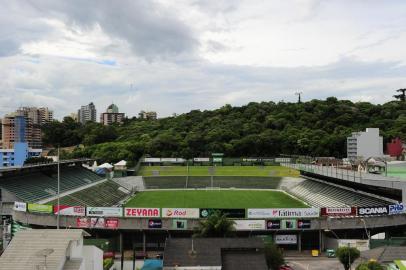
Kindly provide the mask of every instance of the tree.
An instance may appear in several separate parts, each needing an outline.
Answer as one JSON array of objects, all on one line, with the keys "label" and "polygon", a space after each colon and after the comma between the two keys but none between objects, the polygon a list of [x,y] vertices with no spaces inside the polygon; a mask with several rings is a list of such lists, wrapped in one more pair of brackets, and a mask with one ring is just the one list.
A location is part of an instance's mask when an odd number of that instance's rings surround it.
[{"label": "tree", "polygon": [[235,230],[234,226],[235,222],[229,219],[228,219],[226,215],[222,215],[219,211],[214,211],[206,220],[200,221],[199,226],[194,236],[201,237],[229,237],[234,235]]},{"label": "tree", "polygon": [[345,270],[349,270],[353,262],[360,257],[360,252],[358,249],[351,247],[341,247],[337,249],[336,253],[337,257],[339,260],[343,265]]},{"label": "tree", "polygon": [[370,261],[366,263],[362,263],[357,266],[356,270],[383,270],[385,269],[382,265],[375,261]]},{"label": "tree", "polygon": [[285,262],[282,251],[278,246],[271,242],[267,242],[266,244],[265,242],[265,254],[268,267],[274,270],[276,270],[280,268]]}]

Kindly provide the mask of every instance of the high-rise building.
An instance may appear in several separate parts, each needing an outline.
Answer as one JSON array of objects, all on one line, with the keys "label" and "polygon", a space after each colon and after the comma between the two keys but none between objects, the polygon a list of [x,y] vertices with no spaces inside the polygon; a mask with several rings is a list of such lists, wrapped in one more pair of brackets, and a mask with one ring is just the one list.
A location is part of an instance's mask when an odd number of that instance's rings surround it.
[{"label": "high-rise building", "polygon": [[80,107],[82,108],[78,110],[78,121],[83,124],[84,124],[89,121],[97,122],[96,121],[96,110],[95,106],[92,102],[87,105],[83,106]]},{"label": "high-rise building", "polygon": [[[3,149],[13,149],[15,143],[26,142],[29,147],[38,149],[42,147],[42,143],[41,132],[40,124],[35,124],[33,119],[20,110],[16,111],[18,112],[6,115],[3,119],[2,122],[2,133]],[[35,121],[39,121],[36,117]]]},{"label": "high-rise building", "polygon": [[347,157],[351,160],[356,160],[357,158],[366,159],[370,157],[383,157],[383,140],[382,136],[379,136],[379,128],[367,128],[365,132],[353,132],[351,136],[347,138]]},{"label": "high-rise building", "polygon": [[49,122],[53,122],[53,111],[48,109],[47,107],[39,107],[41,108],[33,107],[22,107],[17,110],[17,114],[23,115],[31,119],[33,124],[36,125],[43,125]]},{"label": "high-rise building", "polygon": [[112,105],[109,105],[106,111],[100,115],[100,122],[104,125],[110,125],[114,123],[119,123],[119,124],[123,123],[123,122],[125,115],[124,113],[119,113],[119,109],[118,108],[115,104],[110,104]]},{"label": "high-rise building", "polygon": [[147,112],[142,110],[141,112],[140,110],[139,117],[140,119],[155,120],[157,119],[157,113],[155,111],[151,111]]}]

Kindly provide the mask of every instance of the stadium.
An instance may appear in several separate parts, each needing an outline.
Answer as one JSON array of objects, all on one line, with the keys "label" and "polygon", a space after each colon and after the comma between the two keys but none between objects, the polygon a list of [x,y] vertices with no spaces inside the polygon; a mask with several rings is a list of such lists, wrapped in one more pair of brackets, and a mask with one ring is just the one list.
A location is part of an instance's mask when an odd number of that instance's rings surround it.
[{"label": "stadium", "polygon": [[359,249],[371,248],[373,235],[386,232],[386,239],[397,236],[406,226],[406,216],[401,202],[405,200],[406,183],[399,178],[355,172],[344,169],[305,163],[293,158],[250,158],[232,159],[222,158],[220,163],[214,163],[212,158],[197,158],[191,163],[179,158],[143,158],[133,171],[127,170],[125,176],[113,177],[109,172],[103,175],[97,174],[89,168],[93,161],[89,159],[60,161],[60,196],[58,208],[58,163],[27,166],[17,169],[2,170],[0,180],[2,210],[10,229],[3,233],[3,239],[8,242],[16,231],[28,228],[56,228],[58,223],[61,228],[82,228],[92,235],[85,240],[97,245],[106,251],[122,252],[134,250],[143,256],[152,256],[163,252],[167,238],[188,237],[193,235],[200,222],[217,210],[234,221],[237,237],[269,237],[286,250],[296,250],[300,251],[316,249],[321,251],[336,247],[349,239],[356,240]]}]

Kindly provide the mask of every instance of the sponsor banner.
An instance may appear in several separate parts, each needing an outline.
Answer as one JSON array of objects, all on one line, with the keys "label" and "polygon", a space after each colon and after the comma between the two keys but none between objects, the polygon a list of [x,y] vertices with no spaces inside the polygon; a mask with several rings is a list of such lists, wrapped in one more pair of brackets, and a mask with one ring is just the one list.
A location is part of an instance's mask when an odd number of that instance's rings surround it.
[{"label": "sponsor banner", "polygon": [[311,220],[298,220],[297,223],[297,228],[300,229],[310,229],[311,227]]},{"label": "sponsor banner", "polygon": [[158,228],[162,228],[162,220],[160,219],[150,219],[148,222],[148,228],[153,229]]},{"label": "sponsor banner", "polygon": [[196,162],[210,162],[210,158],[193,158],[193,161]]},{"label": "sponsor banner", "polygon": [[275,162],[282,163],[290,163],[291,162],[291,158],[275,158]]},{"label": "sponsor banner", "polygon": [[176,163],[177,162],[177,158],[161,158],[161,162],[169,162]]},{"label": "sponsor banner", "polygon": [[324,216],[356,216],[357,208],[355,207],[331,207],[329,208],[321,208],[321,215]]},{"label": "sponsor banner", "polygon": [[213,162],[216,162],[221,163],[222,161],[222,157],[213,157]]},{"label": "sponsor banner", "polygon": [[402,214],[406,212],[405,209],[404,205],[402,203],[400,204],[389,205],[389,213],[390,215],[397,214]]},{"label": "sponsor banner", "polygon": [[221,215],[225,215],[229,218],[244,218],[246,217],[246,213],[245,209],[230,209],[210,208],[200,208],[200,218],[206,218],[208,217],[212,214],[217,211],[220,212]]},{"label": "sponsor banner", "polygon": [[160,217],[160,209],[158,208],[124,208],[124,216],[127,217]]},{"label": "sponsor banner", "polygon": [[275,230],[281,229],[281,221],[279,220],[268,220],[266,226],[267,224],[267,229],[277,229]]},{"label": "sponsor banner", "polygon": [[51,205],[33,204],[28,204],[28,211],[32,213],[43,213],[52,214],[53,212],[53,206]]},{"label": "sponsor banner", "polygon": [[374,207],[359,207],[357,208],[358,216],[365,216],[382,215],[387,215],[389,212],[388,206],[376,206]]},{"label": "sponsor banner", "polygon": [[248,209],[247,214],[248,212],[247,217],[250,218],[301,218],[305,217],[309,218],[318,217],[320,216],[320,209],[318,208],[270,208],[268,209]]},{"label": "sponsor banner", "polygon": [[167,218],[199,218],[199,209],[197,208],[162,208],[162,217]]},{"label": "sponsor banner", "polygon": [[235,224],[234,225],[236,230],[265,230],[265,220],[235,220]]},{"label": "sponsor banner", "polygon": [[76,227],[81,228],[89,228],[90,226],[90,219],[85,217],[83,218],[77,218],[76,221]]},{"label": "sponsor banner", "polygon": [[86,215],[89,216],[111,217],[122,217],[123,215],[123,210],[122,208],[114,207],[87,207],[86,210]]},{"label": "sponsor banner", "polygon": [[187,220],[178,220],[176,219],[172,221],[172,229],[181,230],[186,230],[187,228]]},{"label": "sponsor banner", "polygon": [[118,229],[119,225],[119,219],[117,218],[107,218],[105,221],[105,228],[112,229]]},{"label": "sponsor banner", "polygon": [[76,219],[76,224],[78,228],[90,228],[111,229],[117,229],[119,225],[119,221],[118,218],[105,218],[101,217],[95,218],[81,217]]},{"label": "sponsor banner", "polygon": [[23,202],[14,202],[14,205],[13,210],[16,211],[26,212],[27,210],[27,204]]},{"label": "sponsor banner", "polygon": [[272,162],[275,160],[271,158],[242,158],[241,161],[244,162]]},{"label": "sponsor banner", "polygon": [[278,244],[297,244],[297,235],[275,235],[275,243]]},{"label": "sponsor banner", "polygon": [[282,220],[281,223],[281,229],[287,229],[285,230],[296,229],[297,227],[297,220],[291,219],[293,220]]},{"label": "sponsor banner", "polygon": [[70,216],[85,216],[86,212],[86,210],[84,206],[71,206],[59,205],[59,208],[58,206],[54,206],[54,214],[57,215],[59,211],[60,216],[61,215]]},{"label": "sponsor banner", "polygon": [[155,163],[157,163],[161,162],[161,158],[144,158],[144,162]]}]

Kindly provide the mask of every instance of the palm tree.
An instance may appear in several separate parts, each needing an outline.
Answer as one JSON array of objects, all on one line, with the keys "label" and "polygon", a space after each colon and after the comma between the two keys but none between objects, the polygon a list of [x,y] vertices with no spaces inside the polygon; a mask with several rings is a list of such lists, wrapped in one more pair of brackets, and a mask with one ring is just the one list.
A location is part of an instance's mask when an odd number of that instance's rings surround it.
[{"label": "palm tree", "polygon": [[222,215],[219,211],[214,211],[206,220],[200,221],[199,226],[194,236],[201,237],[229,237],[233,235],[235,231],[234,226],[235,222],[227,218],[226,214]]}]

